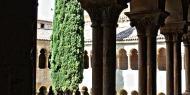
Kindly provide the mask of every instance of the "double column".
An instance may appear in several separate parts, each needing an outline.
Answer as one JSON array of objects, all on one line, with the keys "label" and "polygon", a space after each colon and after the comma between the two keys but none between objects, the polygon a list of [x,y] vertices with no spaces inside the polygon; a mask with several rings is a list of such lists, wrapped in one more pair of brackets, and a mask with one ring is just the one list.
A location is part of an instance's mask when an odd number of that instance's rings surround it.
[{"label": "double column", "polygon": [[185,24],[183,21],[181,22],[166,23],[165,27],[161,28],[161,33],[165,36],[166,40],[167,54],[166,73],[166,84],[167,90],[166,94],[169,95],[181,95],[181,63],[181,42],[183,31]]},{"label": "double column", "polygon": [[166,53],[167,51],[166,56],[166,92],[167,90],[166,94],[169,95],[173,95],[174,93],[174,74],[173,69],[174,71],[173,66],[174,66],[173,63],[173,53],[174,55],[173,50],[173,38],[172,33],[162,33],[163,30],[161,30],[161,33],[164,34],[166,42]]},{"label": "double column", "polygon": [[182,33],[176,33],[173,35],[174,47],[174,95],[181,95],[182,94],[181,89],[181,70],[182,65],[181,61],[182,63],[181,58],[181,45]]},{"label": "double column", "polygon": [[92,52],[93,56],[92,57],[92,62],[91,60],[92,64],[92,95],[102,95],[103,91],[103,80],[102,82],[103,78],[103,29],[101,25],[102,23],[102,17],[101,19],[102,13],[100,8],[95,8],[95,7],[93,8],[88,8],[86,9],[90,16],[92,24],[91,26],[92,28]]},{"label": "double column", "polygon": [[98,5],[88,2],[89,4],[85,4],[87,3],[87,1],[82,2],[81,0],[82,5],[84,9],[86,9],[90,16],[92,23],[92,29],[93,33],[92,42],[92,51],[93,55],[92,60],[92,95],[114,95],[116,94],[115,87],[115,80],[116,60],[116,33],[117,21],[120,13],[123,9],[127,7],[125,4],[125,6],[121,5],[114,5],[102,6]]},{"label": "double column", "polygon": [[146,12],[130,13],[126,13],[126,15],[130,18],[131,22],[131,25],[136,27],[138,33],[139,43],[139,64],[138,62],[139,74],[139,95],[156,95],[156,38],[158,30],[161,24],[163,24],[164,19],[167,17],[167,14],[163,12],[158,11],[156,12]]},{"label": "double column", "polygon": [[185,90],[186,94],[187,95],[189,95],[190,93],[190,32],[187,33],[183,35],[183,40],[185,48],[185,70],[186,84],[186,92]]},{"label": "double column", "polygon": [[116,61],[116,33],[117,21],[119,17],[120,12],[123,10],[123,7],[119,7],[111,6],[110,7],[106,7],[102,8],[103,12],[102,10],[103,24],[102,23],[103,28],[103,33],[104,31],[103,38],[103,95],[115,95],[116,93],[115,85]]}]

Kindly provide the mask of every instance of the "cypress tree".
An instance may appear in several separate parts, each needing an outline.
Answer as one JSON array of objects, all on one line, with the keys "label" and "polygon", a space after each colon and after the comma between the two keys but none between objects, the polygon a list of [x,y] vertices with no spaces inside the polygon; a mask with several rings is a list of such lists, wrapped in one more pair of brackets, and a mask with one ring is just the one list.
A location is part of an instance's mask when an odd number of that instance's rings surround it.
[{"label": "cypress tree", "polygon": [[76,0],[55,0],[55,10],[53,24],[53,32],[51,38],[51,48],[52,52],[51,55],[51,72],[52,86],[54,90],[59,91],[64,91],[64,92],[69,90],[73,92],[77,90],[78,86],[78,84],[82,82],[83,76],[83,62],[84,42],[84,38],[83,34],[84,26],[84,20],[83,11],[81,7],[79,2]]}]

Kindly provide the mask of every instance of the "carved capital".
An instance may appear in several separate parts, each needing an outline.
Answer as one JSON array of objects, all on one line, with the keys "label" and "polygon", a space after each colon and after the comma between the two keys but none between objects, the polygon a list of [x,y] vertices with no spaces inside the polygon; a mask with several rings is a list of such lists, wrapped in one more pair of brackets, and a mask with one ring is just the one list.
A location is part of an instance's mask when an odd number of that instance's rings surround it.
[{"label": "carved capital", "polygon": [[172,33],[166,33],[168,34],[164,34],[166,42],[165,40],[165,42],[168,43],[173,42],[173,37]]},{"label": "carved capital", "polygon": [[[163,34],[165,36],[166,40],[166,42],[169,41],[173,40],[175,42],[181,42],[182,40],[182,36],[184,32],[184,29],[186,25],[184,24],[187,24],[183,21],[179,22],[166,23],[165,26],[160,28],[161,34]],[[172,35],[172,39],[171,37]]]},{"label": "carved capital", "polygon": [[123,6],[106,6],[108,7],[103,7],[102,10],[103,26],[107,25],[111,26],[109,25],[113,26],[117,26],[117,22],[120,14],[124,8],[127,8]]},{"label": "carved capital", "polygon": [[92,24],[91,26],[94,27],[100,26],[102,23],[102,12],[101,8],[91,7],[90,8],[86,8],[86,10],[88,13],[90,17]]},{"label": "carved capital", "polygon": [[181,42],[182,40],[182,33],[175,32],[177,33],[173,33],[173,42]]},{"label": "carved capital", "polygon": [[101,20],[102,11],[101,8],[93,7],[88,7],[90,8],[86,8],[86,10],[88,13],[91,19],[91,21],[100,20]]},{"label": "carved capital", "polygon": [[161,33],[164,35],[170,33],[170,34],[177,33],[181,34],[185,31],[183,31],[185,27],[185,24],[187,24],[183,21],[179,22],[166,23],[165,26],[160,28]]},{"label": "carved capital", "polygon": [[142,27],[150,25],[152,26],[152,25],[160,27],[160,26],[164,24],[165,17],[166,18],[169,14],[167,12],[155,11],[156,12],[148,11],[144,11],[142,12],[133,13],[129,12],[124,13],[130,18],[131,22],[131,26]]},{"label": "carved capital", "polygon": [[[154,31],[159,29],[160,26],[164,25],[165,18],[169,15],[167,12],[156,11],[154,12],[150,11],[152,12],[148,11],[144,11],[142,12],[133,13],[129,12],[124,13],[130,18],[132,28],[134,25],[137,29],[138,35],[142,35],[145,33],[142,31],[147,31],[147,29],[150,30]],[[152,32],[147,32],[147,35],[151,35],[152,34],[151,33]],[[155,35],[158,33],[152,33],[153,34],[155,34]]]},{"label": "carved capital", "polygon": [[91,8],[92,6],[96,6],[97,8],[101,6],[101,3],[97,0],[78,0],[80,3],[82,7],[82,8],[86,10],[87,8]]},{"label": "carved capital", "polygon": [[185,46],[190,46],[190,31],[187,32],[189,33],[183,34],[182,41],[183,41]]}]

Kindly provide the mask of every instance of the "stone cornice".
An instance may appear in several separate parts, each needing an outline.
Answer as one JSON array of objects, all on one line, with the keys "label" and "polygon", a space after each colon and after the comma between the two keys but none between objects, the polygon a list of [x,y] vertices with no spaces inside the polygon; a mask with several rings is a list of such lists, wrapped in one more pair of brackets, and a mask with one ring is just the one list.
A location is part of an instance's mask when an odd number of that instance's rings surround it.
[{"label": "stone cornice", "polygon": [[127,7],[127,3],[131,1],[132,0],[78,0],[81,4],[84,9],[89,8],[93,6],[96,6],[98,8],[102,7],[117,6]]}]

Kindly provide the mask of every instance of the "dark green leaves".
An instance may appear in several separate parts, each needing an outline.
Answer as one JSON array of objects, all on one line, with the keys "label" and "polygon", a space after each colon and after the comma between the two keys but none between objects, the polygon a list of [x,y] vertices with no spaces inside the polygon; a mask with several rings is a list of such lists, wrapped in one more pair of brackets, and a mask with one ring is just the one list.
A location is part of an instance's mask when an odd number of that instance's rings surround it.
[{"label": "dark green leaves", "polygon": [[51,39],[52,58],[51,59],[51,74],[52,82],[54,90],[58,90],[62,89],[63,91],[68,90],[74,91],[78,88],[78,84],[82,82],[83,74],[83,59],[84,43],[84,39],[83,34],[84,24],[83,11],[78,1],[76,0],[56,0],[55,5],[55,12],[53,24],[53,33]]}]

